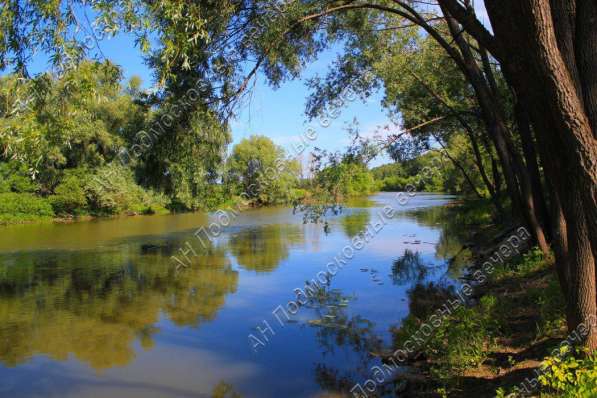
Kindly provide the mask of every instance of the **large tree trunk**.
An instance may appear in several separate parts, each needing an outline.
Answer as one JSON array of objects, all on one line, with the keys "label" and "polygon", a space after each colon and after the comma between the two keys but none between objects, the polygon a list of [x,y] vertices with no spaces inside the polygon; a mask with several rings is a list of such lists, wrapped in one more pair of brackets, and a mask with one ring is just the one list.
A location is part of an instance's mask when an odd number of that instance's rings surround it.
[{"label": "large tree trunk", "polygon": [[594,137],[597,137],[597,73],[596,69],[597,63],[597,2],[593,0],[578,1],[576,20],[575,50],[576,60],[584,104],[588,119],[592,128]]},{"label": "large tree trunk", "polygon": [[[549,0],[487,0],[486,4],[495,33],[497,45],[502,49],[500,61],[529,112],[541,147],[542,162],[546,166],[546,175],[560,199],[565,224],[569,267],[568,299],[571,311],[569,329],[574,329],[582,322],[590,328],[584,344],[592,350],[597,349],[597,331],[591,322],[597,314],[596,292],[595,257],[597,246],[597,144],[586,107],[591,108],[591,104],[584,103],[582,74],[576,69],[576,62],[571,61],[571,45],[578,50],[586,45],[575,45],[578,39],[568,15],[561,11],[568,2],[553,0],[555,17],[553,18]],[[551,219],[555,225],[562,225],[563,220]],[[577,13],[575,21],[587,17]],[[597,66],[594,62],[592,71]]]}]

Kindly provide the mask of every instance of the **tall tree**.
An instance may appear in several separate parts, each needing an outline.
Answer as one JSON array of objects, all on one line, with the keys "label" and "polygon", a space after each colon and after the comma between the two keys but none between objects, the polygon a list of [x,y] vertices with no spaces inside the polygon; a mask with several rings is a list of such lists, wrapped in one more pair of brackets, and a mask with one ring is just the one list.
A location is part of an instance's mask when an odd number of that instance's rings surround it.
[{"label": "tall tree", "polygon": [[542,160],[551,191],[552,204],[556,209],[551,223],[557,228],[556,233],[566,237],[555,239],[558,267],[567,267],[558,274],[569,278],[560,278],[568,299],[570,329],[582,323],[590,326],[585,345],[592,349],[597,349],[597,328],[594,324],[594,318],[597,314],[595,260],[597,253],[597,137],[595,119],[596,106],[594,77],[597,66],[595,43],[597,28],[595,22],[597,5],[590,1],[525,0],[485,1],[495,34],[491,34],[476,18],[471,8],[454,0],[440,0],[466,31],[472,35],[499,60],[509,81],[529,112],[537,136]]}]

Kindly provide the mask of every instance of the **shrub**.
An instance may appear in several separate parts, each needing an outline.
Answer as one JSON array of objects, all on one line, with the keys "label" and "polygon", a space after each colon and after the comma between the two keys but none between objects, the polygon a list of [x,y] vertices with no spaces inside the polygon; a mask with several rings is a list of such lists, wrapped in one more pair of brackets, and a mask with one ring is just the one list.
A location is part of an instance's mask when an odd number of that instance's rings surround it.
[{"label": "shrub", "polygon": [[54,196],[50,197],[50,201],[56,214],[70,214],[74,215],[83,213],[87,206],[87,201],[84,184],[82,176],[71,175],[67,175],[57,187],[56,187]]},{"label": "shrub", "polygon": [[460,307],[445,321],[440,325],[430,339],[425,352],[433,361],[432,373],[441,380],[450,380],[454,374],[461,375],[466,369],[473,368],[479,365],[485,360],[488,351],[487,346],[492,343],[497,326],[494,316],[497,300],[492,296],[485,296],[481,300],[479,305],[472,308]]},{"label": "shrub", "polygon": [[86,190],[91,210],[97,214],[119,214],[131,208],[136,203],[140,202],[139,198],[141,197],[140,187],[135,183],[132,172],[128,169],[117,165],[108,165],[99,169],[86,185]]},{"label": "shrub", "polygon": [[88,203],[91,211],[96,214],[105,215],[120,214],[126,212],[149,214],[166,212],[165,208],[168,201],[162,196],[146,190],[136,184],[131,170],[118,165],[109,165],[101,168],[90,179],[85,186]]},{"label": "shrub", "polygon": [[543,361],[542,366],[543,374],[539,376],[538,380],[541,385],[550,392],[554,392],[563,397],[593,397],[597,396],[597,354],[590,355],[582,357],[583,352],[577,352],[581,357],[580,359],[573,355],[569,355],[570,346],[561,346],[559,355],[548,357]]},{"label": "shrub", "polygon": [[316,195],[325,197],[329,196],[328,202],[342,202],[349,198],[368,195],[374,192],[377,187],[372,174],[363,163],[341,162],[339,163],[330,165],[317,172],[315,181],[318,191]]},{"label": "shrub", "polygon": [[47,199],[41,198],[29,193],[0,193],[0,223],[6,224],[48,219],[55,216],[51,205]]},{"label": "shrub", "polygon": [[274,144],[272,140],[264,136],[252,136],[235,145],[227,162],[227,182],[232,192],[239,195],[248,196],[255,204],[262,205],[289,203],[293,201],[292,190],[298,186],[299,180],[300,164],[295,160],[287,159],[284,149]]},{"label": "shrub", "polygon": [[36,192],[40,186],[33,180],[28,173],[25,165],[14,161],[6,163],[0,162],[0,193],[4,192],[31,193]]}]

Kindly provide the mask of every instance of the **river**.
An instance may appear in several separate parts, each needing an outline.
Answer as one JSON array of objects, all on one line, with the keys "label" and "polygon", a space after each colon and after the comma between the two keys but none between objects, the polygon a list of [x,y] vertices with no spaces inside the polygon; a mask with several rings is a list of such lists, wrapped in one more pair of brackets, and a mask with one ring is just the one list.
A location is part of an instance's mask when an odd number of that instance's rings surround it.
[{"label": "river", "polygon": [[[329,225],[303,223],[302,216],[285,207],[248,210],[232,218],[205,250],[194,234],[197,229],[218,221],[215,215],[191,214],[134,217],[65,224],[11,226],[0,229],[0,397],[320,397],[371,377],[369,369],[379,361],[373,353],[391,345],[392,332],[409,313],[409,292],[418,284],[431,282],[453,284],[460,270],[447,260],[462,248],[457,238],[459,228],[446,210],[454,198],[446,195],[418,193],[403,204],[397,203],[395,193],[379,193],[328,218]],[[316,295],[281,324],[271,312],[297,298],[293,290],[316,278],[368,224],[376,222],[387,205],[396,211],[335,273],[321,284]],[[180,250],[188,252],[189,267],[177,267],[175,257],[187,264]],[[265,320],[272,329],[263,335],[258,328],[266,329]]]}]

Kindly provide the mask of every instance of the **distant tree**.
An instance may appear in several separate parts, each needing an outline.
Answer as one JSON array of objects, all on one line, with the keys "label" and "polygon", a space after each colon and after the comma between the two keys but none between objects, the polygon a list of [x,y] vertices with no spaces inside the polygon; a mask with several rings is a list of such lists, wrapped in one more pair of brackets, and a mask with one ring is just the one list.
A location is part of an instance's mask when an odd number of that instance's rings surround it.
[{"label": "distant tree", "polygon": [[298,185],[300,170],[299,162],[287,158],[284,150],[267,137],[255,135],[243,140],[234,146],[231,154],[227,162],[227,181],[233,188],[234,193],[245,196],[252,200],[259,205],[282,203],[286,203],[294,199],[293,191]]}]

